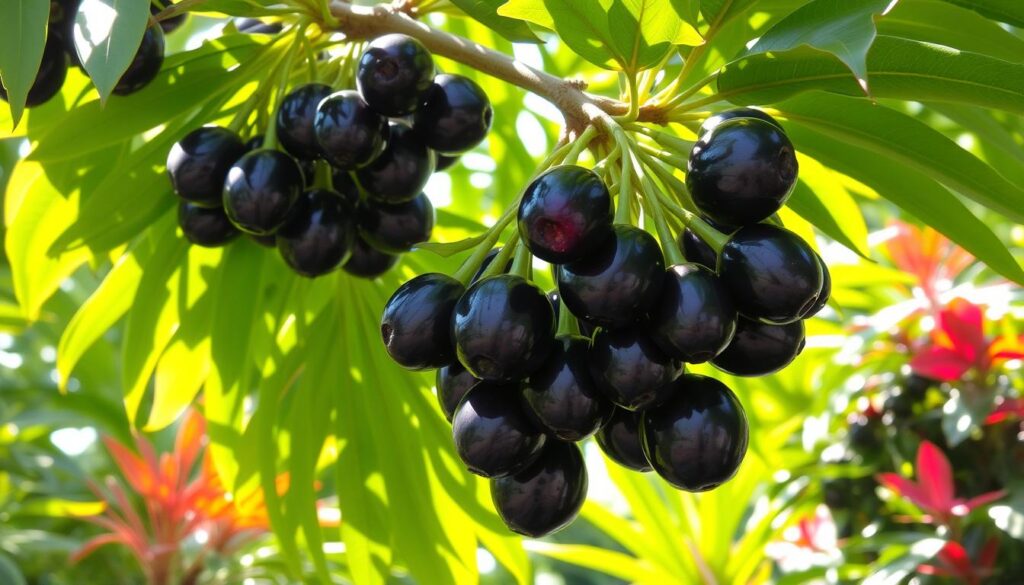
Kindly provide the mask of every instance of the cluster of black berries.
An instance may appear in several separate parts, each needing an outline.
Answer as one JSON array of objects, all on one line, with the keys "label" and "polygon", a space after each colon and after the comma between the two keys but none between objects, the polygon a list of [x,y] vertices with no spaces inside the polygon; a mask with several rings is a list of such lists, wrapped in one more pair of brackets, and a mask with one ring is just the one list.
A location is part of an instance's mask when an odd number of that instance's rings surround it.
[{"label": "cluster of black berries", "polygon": [[792,146],[777,124],[758,111],[728,112],[707,122],[692,156],[687,180],[701,211],[715,222],[738,226],[718,258],[667,267],[657,238],[639,228],[614,222],[612,195],[595,172],[575,165],[557,166],[543,173],[526,188],[518,210],[518,235],[532,255],[555,265],[558,291],[549,295],[521,275],[499,274],[464,284],[444,274],[422,274],[399,287],[385,307],[380,331],[390,356],[409,369],[437,368],[437,392],[443,411],[452,419],[455,448],[470,471],[492,479],[492,498],[498,513],[512,530],[532,537],[550,533],[571,522],[585,499],[587,476],[580,450],[572,443],[593,435],[608,456],[628,469],[656,472],[676,488],[691,491],[711,490],[734,475],[747,450],[748,430],[744,410],[732,390],[714,378],[684,373],[684,363],[708,363],[736,375],[763,375],[785,367],[803,347],[803,319],[818,311],[828,298],[827,271],[811,247],[786,229],[761,223],[781,207],[796,181],[797,164]]},{"label": "cluster of black berries", "polygon": [[[356,73],[358,89],[336,91],[326,84],[312,83],[295,88],[280,102],[275,122],[276,135],[284,151],[265,147],[261,136],[244,143],[236,133],[216,126],[196,129],[171,148],[166,169],[179,197],[179,223],[187,239],[202,246],[222,246],[244,233],[278,249],[287,264],[299,274],[315,277],[340,267],[353,275],[374,279],[397,263],[398,255],[429,239],[434,225],[434,209],[422,190],[442,156],[450,161],[483,141],[491,125],[491,107],[485,92],[472,80],[458,75],[436,75],[432,56],[419,42],[405,35],[387,35],[374,40],[361,56]],[[411,124],[394,119],[390,117],[411,117]]]},{"label": "cluster of black berries", "polygon": [[[82,66],[74,42],[75,17],[78,12],[81,0],[51,0],[46,42],[41,64],[27,98],[26,106],[30,108],[40,106],[54,97],[62,88],[70,66]],[[165,48],[163,33],[168,33],[179,27],[185,18],[184,14],[161,21],[162,31],[152,27],[147,28],[135,57],[113,90],[114,95],[126,96],[141,90],[155,78],[163,64]],[[0,99],[7,100],[7,90],[0,85]],[[160,11],[155,4],[150,7],[154,14]],[[157,0],[166,5],[174,4],[169,0]]]}]

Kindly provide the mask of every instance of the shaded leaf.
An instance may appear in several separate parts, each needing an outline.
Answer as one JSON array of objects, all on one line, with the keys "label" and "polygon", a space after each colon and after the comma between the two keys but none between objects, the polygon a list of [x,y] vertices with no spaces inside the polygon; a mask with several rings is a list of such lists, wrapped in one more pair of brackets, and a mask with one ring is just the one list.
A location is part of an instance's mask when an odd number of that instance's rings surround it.
[{"label": "shaded leaf", "polygon": [[505,3],[505,0],[451,0],[454,4],[469,16],[513,42],[525,42],[536,43],[540,41],[529,27],[525,21],[503,16],[498,13],[498,7]]},{"label": "shaded leaf", "polygon": [[7,94],[5,101],[9,103],[13,125],[17,126],[21,119],[28,94],[34,82],[41,63],[47,34],[47,24],[49,13],[49,3],[36,0],[4,0],[0,5],[0,57],[0,77]]},{"label": "shaded leaf", "polygon": [[893,9],[877,23],[879,34],[935,43],[967,51],[979,53],[1009,61],[1019,62],[1024,61],[1024,40],[1007,31],[997,23],[973,11],[943,0],[900,0]]},{"label": "shaded leaf", "polygon": [[1024,5],[1016,0],[945,0],[972,10],[986,17],[1018,27],[1024,27]]}]

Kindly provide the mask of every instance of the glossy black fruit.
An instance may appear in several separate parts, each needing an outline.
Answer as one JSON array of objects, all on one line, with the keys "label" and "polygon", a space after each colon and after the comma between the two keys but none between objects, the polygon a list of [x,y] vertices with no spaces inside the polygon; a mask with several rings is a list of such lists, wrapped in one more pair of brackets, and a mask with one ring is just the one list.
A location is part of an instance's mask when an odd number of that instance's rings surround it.
[{"label": "glossy black fruit", "polygon": [[291,154],[297,158],[307,160],[313,160],[320,157],[321,151],[314,128],[314,121],[318,113],[318,104],[334,92],[330,86],[318,83],[310,83],[299,87],[284,97],[277,111],[276,120],[277,136],[282,146]]},{"label": "glossy black fruit", "polygon": [[[706,243],[690,228],[685,228],[678,238],[680,247],[687,261],[705,266],[713,271],[717,271],[718,256],[712,248]],[[725,234],[731,234],[736,228],[713,222],[705,217],[701,218],[718,231]]]},{"label": "glossy black fruit", "polygon": [[593,434],[600,428],[612,407],[600,393],[591,378],[588,366],[589,339],[577,336],[567,336],[558,338],[543,365],[529,377],[523,388],[523,397],[527,412],[543,431],[564,441],[579,441]]},{"label": "glossy black fruit", "polygon": [[805,330],[802,320],[784,325],[768,324],[748,319],[740,316],[737,321],[736,333],[728,346],[710,362],[718,369],[737,376],[760,376],[777,372],[792,362],[805,346]]},{"label": "glossy black fruit", "polygon": [[642,439],[644,451],[655,472],[676,488],[693,492],[707,491],[720,485],[734,476],[745,455],[748,443],[748,425],[742,406],[733,392],[723,383],[713,378],[688,374],[677,380],[672,398],[660,407],[644,413],[642,425]]},{"label": "glossy black fruit", "polygon": [[802,318],[808,318],[820,312],[827,304],[830,298],[831,292],[831,277],[827,266],[819,255],[816,254],[816,258],[820,267],[822,274],[822,283],[821,288],[817,295],[813,304],[802,316]]},{"label": "glossy black fruit", "polygon": [[167,159],[167,172],[174,191],[184,200],[207,207],[221,207],[225,180],[231,168],[248,150],[236,133],[224,128],[213,126],[208,126],[193,130],[172,146]]},{"label": "glossy black fruit", "polygon": [[[315,161],[295,158],[302,172],[303,178],[303,183],[306,188],[312,188],[316,178],[316,172]],[[246,152],[263,148],[265,137],[264,135],[258,135],[253,137],[245,143]],[[335,190],[344,195],[349,195],[346,191],[340,190],[335,187]],[[353,198],[349,197],[354,203],[358,197]]]},{"label": "glossy black fruit", "polygon": [[347,273],[363,278],[372,279],[384,274],[394,266],[399,260],[399,256],[379,251],[369,244],[360,236],[355,236],[353,243],[350,257],[342,267]]},{"label": "glossy black fruit", "polygon": [[650,335],[654,342],[671,357],[690,363],[701,363],[709,360],[720,353],[729,344],[735,331],[737,314],[730,292],[712,271],[698,264],[674,265],[667,270],[660,298],[651,311],[650,322]]},{"label": "glossy black fruit", "polygon": [[332,188],[343,195],[357,205],[360,199],[359,189],[351,175],[351,173],[332,167]]},{"label": "glossy black fruit", "polygon": [[[477,271],[473,277],[472,282],[479,280],[484,273],[498,255],[500,254],[502,247],[492,249],[488,252]],[[512,264],[512,260],[509,259],[501,273],[505,273],[511,269]]]},{"label": "glossy black fruit", "polygon": [[[187,17],[187,13],[183,13],[161,21],[160,25],[164,33],[167,34],[177,30],[185,21]],[[156,4],[151,4],[150,9],[151,14],[155,15],[159,13],[164,9],[174,4],[173,0],[156,0]]]},{"label": "glossy black fruit", "polygon": [[279,22],[267,23],[255,18],[234,18],[235,25],[239,32],[250,34],[265,34],[272,35],[280,33],[283,29],[283,25]]},{"label": "glossy black fruit", "polygon": [[491,485],[492,501],[500,517],[513,532],[530,537],[536,538],[551,534],[570,524],[577,516],[586,498],[588,487],[588,477],[581,452],[576,445],[552,441],[547,444],[539,458],[528,467],[512,475],[492,480]]},{"label": "glossy black fruit", "polygon": [[413,199],[420,194],[434,170],[437,156],[419,140],[408,126],[398,123],[390,124],[388,144],[383,153],[367,166],[360,169],[356,172],[360,184],[370,198],[385,203],[399,203]]},{"label": "glossy black fruit", "polygon": [[607,456],[620,465],[632,470],[642,472],[651,471],[652,468],[643,450],[640,434],[640,428],[642,413],[629,411],[618,407],[614,407],[608,420],[596,434],[595,439],[602,450]]},{"label": "glossy black fruit", "polygon": [[405,368],[417,370],[442,367],[455,361],[455,352],[451,334],[451,323],[455,307],[465,290],[463,284],[449,276],[438,273],[427,273],[413,278],[398,288],[385,305],[381,321],[381,335],[387,350],[392,359]]},{"label": "glossy black fruit", "polygon": [[437,157],[435,171],[441,171],[445,170],[449,168],[460,159],[458,156],[448,156],[439,154]]},{"label": "glossy black fruit", "polygon": [[440,74],[435,77],[414,117],[413,128],[426,144],[437,152],[449,155],[456,155],[466,152],[482,142],[491,127],[493,112],[489,99],[483,89],[474,80],[458,75]]},{"label": "glossy black fruit", "polygon": [[409,251],[415,245],[429,240],[433,229],[435,219],[433,206],[428,198],[422,193],[410,201],[391,205],[369,201],[361,203],[358,209],[358,225],[363,238],[378,250],[395,254]]},{"label": "glossy black fruit", "polygon": [[178,209],[178,222],[186,238],[194,244],[205,247],[216,247],[223,246],[237,237],[241,234],[231,223],[221,208],[206,208],[184,201],[180,201]]},{"label": "glossy black fruit", "polygon": [[377,158],[384,151],[389,135],[389,128],[387,118],[370,109],[355,90],[344,90],[332,94],[321,102],[316,112],[313,127],[315,134],[315,142],[325,159],[339,170],[354,170],[365,166]]},{"label": "glossy black fruit", "polygon": [[640,327],[616,330],[599,329],[594,336],[589,355],[590,372],[598,388],[615,404],[628,410],[636,410],[651,407],[667,399],[672,390],[671,382],[683,372],[683,366],[678,360],[666,355]]},{"label": "glossy black fruit", "polygon": [[[50,35],[45,44],[39,70],[27,95],[26,106],[30,108],[39,106],[49,101],[62,89],[68,71],[68,58],[65,52],[63,40],[56,35]],[[0,83],[0,99],[7,102],[8,96],[6,89]]]},{"label": "glossy black fruit", "polygon": [[632,226],[618,224],[613,226],[612,237],[607,238],[584,258],[576,262],[559,266],[557,270],[558,288],[564,304],[577,317],[597,326],[615,328],[624,327],[644,318],[660,293],[664,272],[664,259],[657,240],[647,232]]},{"label": "glossy black fruit", "polygon": [[164,60],[165,46],[163,32],[153,27],[148,27],[144,35],[141,44],[133,60],[114,88],[112,93],[121,96],[130,95],[144,88],[156,77],[160,70]]},{"label": "glossy black fruit", "polygon": [[509,384],[482,381],[471,388],[457,407],[452,420],[455,450],[471,472],[481,476],[493,478],[513,473],[527,466],[540,454],[546,441],[546,436],[531,424],[522,409],[519,396],[520,390],[518,383]]},{"label": "glossy black fruit", "polygon": [[518,227],[520,236],[533,255],[551,263],[562,264],[579,260],[611,237],[614,211],[610,194],[605,184],[594,171],[574,165],[557,166],[544,172],[527,187],[522,198],[518,212]]},{"label": "glossy black fruit", "polygon": [[717,222],[740,226],[762,221],[780,209],[788,198],[797,178],[798,166],[793,145],[780,129],[765,121],[754,118],[736,118],[722,123],[696,143],[689,158],[686,182],[695,204],[701,212]]},{"label": "glossy black fruit", "polygon": [[813,249],[797,235],[783,228],[765,224],[756,224],[741,228],[728,241],[721,252],[719,262],[719,274],[723,282],[732,293],[738,311],[746,317],[776,323],[789,323],[801,318],[816,304],[823,282],[822,268]]},{"label": "glossy black fruit", "polygon": [[434,64],[431,54],[419,41],[402,34],[390,34],[379,37],[370,43],[360,58],[356,75],[357,89],[367,104],[382,115],[396,117],[412,114],[420,105],[434,78]]},{"label": "glossy black fruit", "polygon": [[451,364],[443,366],[437,370],[435,380],[439,405],[446,418],[450,422],[458,405],[469,390],[480,380],[467,371],[461,363],[456,361]]},{"label": "glossy black fruit", "polygon": [[336,192],[323,189],[311,189],[302,193],[290,210],[286,221],[276,232],[278,249],[286,263],[299,274],[308,277],[315,277],[332,271],[346,261],[351,253],[356,232],[353,219],[354,209],[350,202]]},{"label": "glossy black fruit", "polygon": [[303,174],[296,160],[288,154],[276,150],[260,149],[244,154],[230,169],[224,184],[223,205],[228,216],[241,231],[257,235],[273,234],[286,220],[290,209],[303,190]]},{"label": "glossy black fruit", "polygon": [[505,274],[483,279],[471,285],[456,306],[451,325],[452,336],[459,360],[474,376],[484,380],[508,381],[526,378],[542,365],[554,342],[555,323],[553,310],[544,292],[533,283],[517,275]]},{"label": "glossy black fruit", "polygon": [[729,110],[715,114],[707,118],[701,125],[697,133],[698,138],[702,138],[709,132],[713,130],[723,122],[737,118],[756,118],[769,123],[776,127],[780,130],[784,130],[779,122],[769,115],[760,110],[747,107],[742,107]]}]

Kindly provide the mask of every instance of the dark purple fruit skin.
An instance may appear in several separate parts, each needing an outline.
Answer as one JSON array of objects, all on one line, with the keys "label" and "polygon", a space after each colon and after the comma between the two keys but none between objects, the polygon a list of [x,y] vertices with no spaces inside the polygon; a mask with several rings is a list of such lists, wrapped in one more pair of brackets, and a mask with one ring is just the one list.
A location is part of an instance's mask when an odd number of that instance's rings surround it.
[{"label": "dark purple fruit skin", "polygon": [[600,393],[591,378],[587,363],[590,340],[579,336],[566,336],[557,338],[554,346],[542,366],[530,376],[523,388],[523,398],[526,412],[540,429],[563,441],[579,441],[593,434],[599,429],[610,412],[611,406]]},{"label": "dark purple fruit skin", "polygon": [[714,489],[734,476],[745,455],[748,444],[748,425],[743,408],[736,396],[726,385],[716,379],[697,375],[685,375],[675,382],[676,390],[670,400],[658,408],[644,413],[641,428],[641,434],[644,451],[655,472],[676,488],[692,492],[700,492]]},{"label": "dark purple fruit skin", "polygon": [[650,315],[650,335],[654,342],[667,354],[677,359],[690,363],[703,363],[717,355],[727,346],[735,331],[737,314],[731,295],[728,290],[711,270],[698,264],[683,264],[670,267],[666,272],[661,296]]},{"label": "dark purple fruit skin", "polygon": [[496,510],[509,529],[521,535],[537,538],[554,533],[571,523],[576,517],[585,501],[588,489],[588,478],[582,454],[576,445],[552,441],[548,443],[539,458],[528,467],[513,475],[496,479],[491,482],[492,501]]},{"label": "dark purple fruit skin", "polygon": [[[488,252],[477,271],[471,280],[471,282],[475,282],[481,278],[484,273],[501,251],[502,247],[497,247]],[[502,273],[508,272],[511,268],[512,264],[512,260],[510,259],[502,271]]]},{"label": "dark purple fruit skin", "polygon": [[466,152],[482,142],[491,127],[493,112],[489,99],[483,89],[473,80],[459,75],[439,74],[434,79],[413,119],[413,127],[425,144],[439,153],[451,156]]},{"label": "dark purple fruit skin", "polygon": [[321,151],[314,129],[314,120],[317,116],[319,103],[333,93],[332,87],[324,84],[311,83],[298,87],[284,97],[278,109],[276,117],[277,136],[281,144],[287,151],[298,159],[313,160],[320,157]]},{"label": "dark purple fruit skin", "polygon": [[399,256],[379,251],[365,241],[362,237],[356,236],[353,241],[350,258],[342,266],[344,271],[354,276],[369,279],[374,279],[390,270],[399,260]]},{"label": "dark purple fruit skin", "polygon": [[553,310],[544,292],[533,283],[517,275],[504,274],[485,278],[471,285],[459,301],[452,316],[451,329],[459,361],[478,379],[494,381],[511,381],[526,378],[542,365],[554,342],[555,325]]},{"label": "dark purple fruit skin", "polygon": [[788,198],[796,182],[798,166],[793,146],[784,132],[766,121],[754,118],[735,118],[720,124],[696,143],[690,155],[686,183],[695,204],[701,213],[720,223],[739,226],[751,224],[764,220],[779,210]]},{"label": "dark purple fruit skin", "polygon": [[303,173],[297,161],[288,154],[276,150],[260,149],[244,154],[231,168],[225,181],[223,193],[223,204],[229,218],[242,231],[256,235],[266,235],[274,233],[286,220],[290,209],[303,190]]},{"label": "dark purple fruit skin", "polygon": [[[295,158],[302,172],[303,178],[303,183],[306,188],[312,188],[315,181],[316,175],[315,161]],[[251,138],[245,143],[246,151],[247,152],[263,148],[265,137],[264,135],[258,135]],[[344,195],[349,194],[335,187],[335,190]]]},{"label": "dark purple fruit skin", "polygon": [[471,388],[480,381],[467,371],[461,363],[457,361],[438,369],[435,378],[438,402],[445,417],[450,423],[458,405]]},{"label": "dark purple fruit skin", "polygon": [[438,273],[426,273],[411,279],[398,288],[387,302],[381,320],[381,333],[386,349],[393,360],[407,369],[418,370],[442,367],[455,361],[455,352],[451,334],[451,322],[456,304],[465,291],[463,284],[449,276]]},{"label": "dark purple fruit skin", "polygon": [[471,388],[457,407],[452,420],[454,442],[456,451],[470,472],[484,477],[493,478],[514,473],[530,464],[539,456],[546,441],[546,436],[530,423],[519,402],[520,385],[482,381]]},{"label": "dark purple fruit skin", "polygon": [[697,133],[699,139],[704,137],[707,133],[713,130],[723,122],[737,118],[756,118],[769,123],[776,127],[780,130],[784,130],[780,123],[771,116],[757,109],[746,107],[742,107],[721,112],[708,117],[701,125]]},{"label": "dark purple fruit skin", "polygon": [[273,235],[255,236],[257,235],[247,234],[248,237],[259,245],[264,247],[271,248],[276,248],[276,237]]},{"label": "dark purple fruit skin", "polygon": [[265,34],[272,35],[280,33],[283,29],[283,25],[279,22],[271,23],[267,23],[255,18],[235,18],[235,25],[239,32],[247,34]]},{"label": "dark purple fruit skin", "polygon": [[814,303],[802,316],[802,318],[808,318],[815,315],[823,309],[827,304],[830,298],[831,292],[831,277],[827,266],[821,257],[816,254],[817,260],[822,272],[822,283],[821,288],[815,299]]},{"label": "dark purple fruit skin", "polygon": [[[44,48],[43,54],[39,69],[27,95],[25,106],[30,108],[39,106],[47,102],[60,92],[65,81],[68,69],[68,58],[65,52],[63,38],[55,34],[48,35]],[[6,89],[0,83],[0,99],[7,102],[8,96]]]},{"label": "dark purple fruit skin", "polygon": [[612,235],[612,225],[614,213],[611,196],[605,184],[594,171],[574,165],[563,165],[546,171],[533,181],[525,190],[518,212],[518,228],[520,236],[534,256],[555,264],[563,264],[579,260],[599,246]]},{"label": "dark purple fruit skin", "polygon": [[178,222],[185,236],[191,243],[205,247],[220,247],[239,237],[240,233],[231,223],[221,208],[206,208],[184,201],[180,201],[178,209]]},{"label": "dark purple fruit skin", "polygon": [[415,245],[429,240],[435,223],[434,208],[426,195],[422,193],[410,201],[392,205],[366,201],[358,205],[357,220],[361,235],[370,244],[381,251],[396,254],[411,250]]},{"label": "dark purple fruit skin", "polygon": [[459,160],[459,156],[448,156],[439,154],[437,157],[435,171],[438,172],[445,170],[449,168],[453,165]]},{"label": "dark purple fruit skin", "polygon": [[[160,25],[164,33],[167,34],[177,30],[183,24],[187,17],[187,13],[183,13],[176,16],[160,21]],[[159,8],[156,4],[151,4],[150,9],[151,14],[155,15],[159,13],[164,9],[174,4],[172,0],[156,0],[160,4]]]},{"label": "dark purple fruit skin", "polygon": [[557,270],[558,287],[563,302],[576,317],[597,326],[609,328],[625,327],[644,318],[660,293],[664,272],[664,259],[657,240],[647,232],[628,225],[615,224],[612,235],[580,261],[559,266]]},{"label": "dark purple fruit skin", "polygon": [[214,126],[196,128],[173,145],[167,157],[167,172],[173,188],[181,199],[206,207],[221,207],[223,189],[228,172],[235,163],[247,150],[238,135],[230,130]]},{"label": "dark purple fruit skin", "polygon": [[402,34],[389,34],[377,38],[370,43],[360,58],[356,75],[357,89],[368,105],[381,114],[390,117],[399,117],[411,114],[419,107],[434,78],[434,64],[431,54],[419,41]]},{"label": "dark purple fruit skin", "polygon": [[740,316],[737,321],[737,328],[733,339],[723,352],[711,360],[711,364],[722,371],[739,376],[760,376],[777,372],[791,363],[802,350],[805,344],[805,329],[802,320],[784,325],[774,325],[751,320]]},{"label": "dark purple fruit skin", "polygon": [[356,170],[372,162],[384,151],[389,135],[389,128],[387,118],[373,111],[354,90],[344,90],[332,94],[321,102],[316,110],[313,126],[316,145],[323,157],[339,170]]},{"label": "dark purple fruit skin", "polygon": [[148,27],[144,35],[141,44],[133,60],[112,91],[114,95],[126,96],[134,93],[144,88],[156,77],[160,70],[164,61],[165,45],[162,32],[153,27]]},{"label": "dark purple fruit skin", "polygon": [[598,388],[616,405],[627,410],[638,410],[654,406],[668,398],[671,388],[670,383],[683,373],[683,364],[667,355],[639,327],[619,330],[598,330],[594,337],[588,356],[591,375]]},{"label": "dark purple fruit skin", "polygon": [[607,421],[597,433],[595,439],[605,455],[620,465],[628,469],[640,472],[649,472],[652,468],[643,450],[640,434],[640,420],[642,413],[629,411],[618,407],[614,407]]},{"label": "dark purple fruit skin", "polygon": [[377,201],[394,204],[410,200],[420,194],[434,170],[437,156],[417,138],[409,127],[399,123],[395,123],[390,126],[388,143],[383,153],[367,166],[356,171],[359,182],[369,197]]},{"label": "dark purple fruit skin", "polygon": [[813,249],[797,235],[783,228],[765,224],[757,224],[741,228],[729,240],[721,251],[719,261],[719,274],[722,281],[731,292],[739,313],[749,318],[780,324],[789,323],[799,319],[813,307],[821,290],[823,278],[821,266]]},{"label": "dark purple fruit skin", "polygon": [[292,207],[285,222],[276,232],[278,249],[285,262],[301,276],[314,277],[331,272],[347,260],[351,252],[356,231],[352,219],[354,210],[350,202],[336,192],[323,189],[311,189],[302,193]]}]

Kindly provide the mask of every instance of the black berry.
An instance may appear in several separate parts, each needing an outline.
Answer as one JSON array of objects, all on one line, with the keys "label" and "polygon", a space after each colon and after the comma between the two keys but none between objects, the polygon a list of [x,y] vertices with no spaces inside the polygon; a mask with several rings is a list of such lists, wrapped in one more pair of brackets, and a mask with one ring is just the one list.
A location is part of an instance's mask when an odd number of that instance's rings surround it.
[{"label": "black berry", "polygon": [[344,271],[358,277],[372,279],[384,274],[394,266],[399,260],[398,256],[380,251],[369,244],[360,236],[356,236],[353,241],[351,255],[342,267]]},{"label": "black berry", "polygon": [[434,170],[436,162],[436,155],[420,141],[407,125],[395,123],[390,126],[388,143],[383,153],[367,166],[360,169],[356,172],[359,183],[370,198],[385,203],[399,203],[410,200],[420,194]]},{"label": "black berry", "polygon": [[610,192],[595,171],[573,165],[554,167],[545,172],[531,183],[524,193],[518,212],[518,227],[520,236],[533,255],[548,262],[562,264],[578,260],[612,236],[613,207]]},{"label": "black berry", "polygon": [[235,25],[239,32],[247,34],[263,34],[274,35],[280,33],[283,29],[283,25],[279,22],[267,23],[255,18],[234,18]]},{"label": "black berry", "polygon": [[[45,44],[42,58],[39,69],[27,95],[26,106],[30,108],[39,106],[47,102],[55,96],[62,88],[66,78],[68,67],[68,58],[65,52],[63,39],[57,35],[50,35]],[[6,89],[0,83],[0,99],[7,101],[8,97]]]},{"label": "black berry", "polygon": [[471,79],[458,75],[440,74],[435,77],[414,117],[413,126],[426,145],[438,152],[448,155],[456,155],[466,152],[484,140],[491,126],[493,113],[489,99],[483,89]]},{"label": "black berry", "polygon": [[559,337],[543,365],[529,377],[523,388],[523,396],[527,411],[542,430],[564,441],[579,441],[595,433],[601,426],[610,411],[610,405],[595,386],[588,368],[588,351],[590,343],[588,339],[576,336]]},{"label": "black berry", "polygon": [[719,273],[723,282],[732,293],[738,311],[746,317],[776,323],[788,323],[801,318],[815,305],[822,289],[822,268],[813,249],[797,235],[783,228],[765,224],[756,224],[741,228],[727,242],[720,254]]},{"label": "black berry", "polygon": [[322,101],[316,111],[313,126],[315,134],[315,141],[325,159],[339,170],[354,170],[367,165],[377,158],[384,151],[389,135],[388,119],[369,108],[356,91],[344,90],[333,94]]},{"label": "black berry", "polygon": [[516,472],[530,464],[540,454],[547,437],[531,424],[522,409],[519,396],[520,390],[518,382],[511,384],[482,381],[471,388],[457,407],[452,420],[455,448],[461,459],[472,473],[486,477],[498,477]]},{"label": "black berry", "polygon": [[439,154],[437,157],[435,171],[442,171],[447,169],[459,160],[459,156],[448,156]]},{"label": "black berry", "polygon": [[500,517],[513,532],[535,538],[553,533],[568,525],[575,519],[585,501],[588,489],[588,477],[581,452],[576,445],[552,441],[547,444],[538,459],[524,469],[512,475],[495,479],[491,483],[492,501]]},{"label": "black berry", "polygon": [[282,146],[291,154],[297,158],[307,160],[313,160],[320,157],[321,151],[314,128],[314,120],[318,113],[318,104],[332,94],[332,88],[326,84],[310,83],[297,88],[284,97],[278,109],[276,119],[277,136]]},{"label": "black berry", "polygon": [[640,434],[641,417],[643,413],[630,411],[614,406],[608,420],[596,434],[595,439],[605,455],[620,465],[632,470],[642,472],[649,472],[652,468],[643,450]]},{"label": "black berry", "polygon": [[671,399],[658,408],[643,413],[642,438],[644,450],[655,472],[676,488],[693,492],[707,491],[716,487],[733,477],[744,457],[748,443],[748,425],[742,406],[733,392],[723,383],[713,378],[696,375],[684,375],[675,384],[676,388]]},{"label": "black berry", "polygon": [[437,371],[435,380],[439,405],[446,418],[450,422],[457,406],[472,387],[480,381],[467,371],[461,363],[456,361],[451,364],[440,367]]},{"label": "black berry", "polygon": [[575,316],[594,325],[614,328],[627,326],[643,318],[660,293],[664,272],[664,260],[657,240],[647,232],[632,226],[618,224],[613,226],[612,237],[607,238],[584,258],[576,262],[559,266],[557,270],[558,287],[563,303]]},{"label": "black berry", "polygon": [[742,107],[729,110],[715,114],[707,118],[701,125],[697,133],[699,139],[705,136],[723,122],[737,118],[756,118],[767,122],[780,130],[783,130],[781,124],[771,116],[757,109],[746,107]]},{"label": "black berry", "polygon": [[113,94],[123,96],[132,94],[144,88],[157,76],[163,64],[165,48],[163,33],[155,27],[148,27],[144,35],[141,44],[135,56],[113,90]]},{"label": "black berry", "polygon": [[831,292],[831,277],[827,266],[819,255],[815,254],[822,273],[822,284],[813,304],[810,307],[802,316],[802,318],[808,318],[820,312],[827,304],[830,298]]},{"label": "black berry", "polygon": [[434,226],[434,209],[429,199],[422,193],[412,200],[396,204],[388,204],[366,201],[360,204],[358,210],[358,225],[363,238],[378,250],[395,254],[410,251],[414,245],[429,240]]},{"label": "black berry", "polygon": [[721,123],[696,143],[689,158],[686,182],[696,206],[705,215],[718,222],[737,226],[755,223],[765,219],[780,209],[788,197],[796,181],[798,167],[793,145],[780,129],[765,121],[754,118],[736,118]]},{"label": "black berry", "polygon": [[287,154],[276,150],[260,149],[244,154],[230,169],[225,182],[223,194],[223,204],[228,216],[241,231],[258,235],[272,234],[284,223],[292,206],[303,190],[304,182],[302,170],[294,158]]},{"label": "black berry", "polygon": [[357,89],[367,104],[382,115],[393,117],[405,116],[413,113],[421,103],[434,78],[434,64],[431,54],[419,41],[402,34],[391,34],[379,37],[370,43],[360,58],[356,75]]},{"label": "black berry", "polygon": [[639,328],[616,330],[599,329],[594,336],[589,355],[590,370],[597,387],[616,405],[629,410],[644,409],[658,404],[668,397],[673,387],[669,384],[683,372],[683,366],[679,361],[667,355]]},{"label": "black berry", "polygon": [[553,345],[555,326],[553,310],[544,292],[534,284],[517,275],[505,274],[482,279],[471,286],[458,302],[452,320],[451,329],[459,360],[474,376],[484,380],[506,381],[524,379],[539,368]]},{"label": "black berry", "polygon": [[231,168],[248,150],[236,133],[224,128],[213,126],[208,126],[193,130],[172,146],[167,159],[167,172],[175,192],[184,200],[207,207],[221,207],[225,180]]},{"label": "black berry", "polygon": [[655,343],[670,356],[689,363],[701,363],[709,360],[720,353],[728,344],[735,332],[737,313],[730,293],[715,274],[710,270],[698,264],[674,265],[667,270],[660,298],[652,310],[650,318],[650,334]]},{"label": "black berry", "polygon": [[312,189],[302,193],[292,207],[285,222],[277,231],[277,247],[286,263],[301,276],[314,277],[330,272],[346,261],[352,249],[355,232],[352,204],[341,195],[333,191],[322,189]]},{"label": "black berry", "polygon": [[400,286],[386,303],[381,321],[381,335],[387,350],[392,359],[405,368],[417,370],[441,367],[455,361],[455,353],[451,333],[451,323],[455,307],[465,289],[459,281],[441,273],[427,273],[414,278]]},{"label": "black berry", "polygon": [[218,247],[227,244],[241,234],[230,221],[221,208],[206,208],[184,201],[180,201],[178,209],[178,222],[186,238],[194,244],[205,247]]},{"label": "black berry", "polygon": [[736,333],[728,346],[710,362],[718,369],[737,376],[760,376],[777,372],[792,362],[803,349],[805,342],[805,332],[803,322],[799,321],[784,325],[767,324],[740,316],[737,321]]}]

